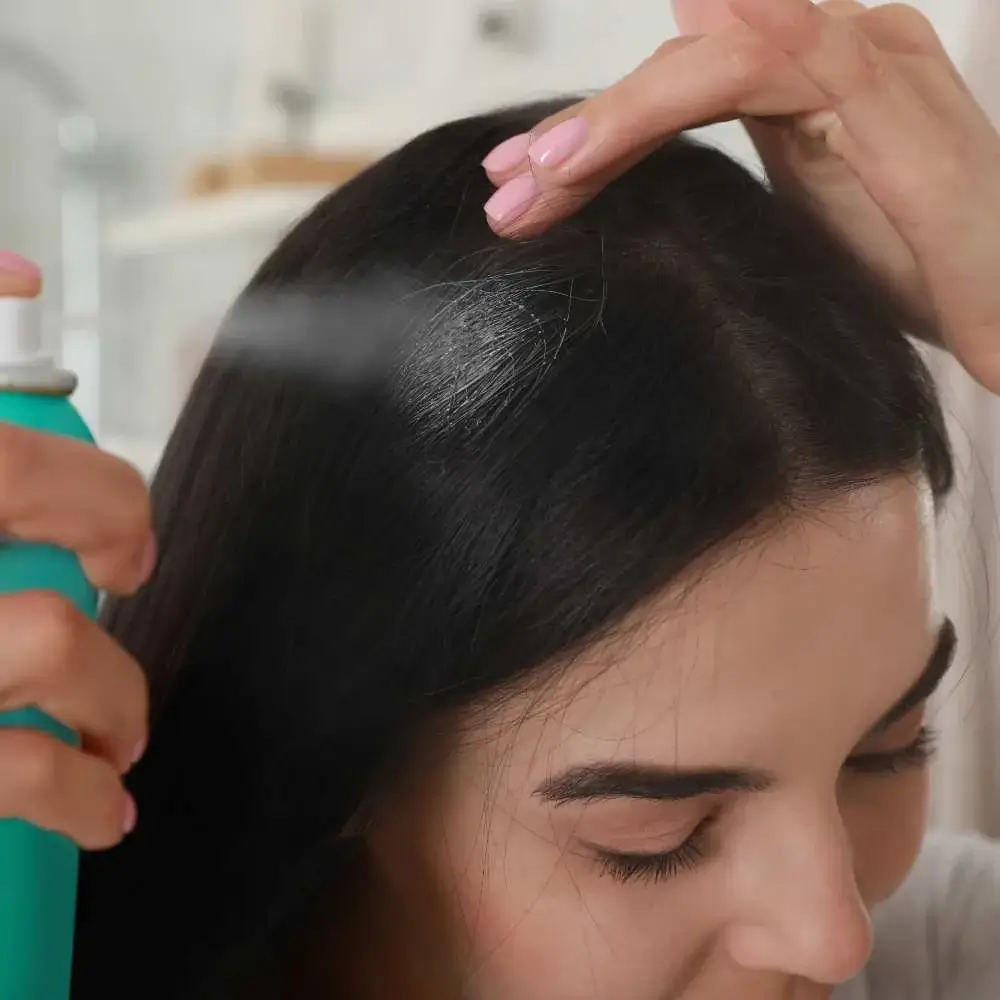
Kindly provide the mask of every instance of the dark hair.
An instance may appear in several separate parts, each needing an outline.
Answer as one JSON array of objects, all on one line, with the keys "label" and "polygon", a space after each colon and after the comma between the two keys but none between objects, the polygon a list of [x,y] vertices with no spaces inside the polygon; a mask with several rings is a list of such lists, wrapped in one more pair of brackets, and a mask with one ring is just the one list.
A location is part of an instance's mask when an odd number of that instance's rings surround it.
[{"label": "dark hair", "polygon": [[110,608],[108,626],[150,672],[155,707],[151,746],[131,780],[142,818],[121,848],[84,860],[74,1000],[184,1000],[221,995],[223,976],[265,945],[345,860],[342,832],[376,778],[405,749],[417,725],[438,710],[469,703],[604,633],[686,568],[762,523],[893,473],[924,473],[938,496],[948,489],[952,471],[942,420],[926,369],[858,268],[813,222],[720,152],[681,138],[668,142],[566,222],[535,240],[503,241],[490,233],[481,207],[492,190],[479,165],[488,150],[556,110],[547,103],[469,118],[424,133],[327,198],[287,236],[251,282],[197,380],[154,483],[162,563],[145,592]]}]

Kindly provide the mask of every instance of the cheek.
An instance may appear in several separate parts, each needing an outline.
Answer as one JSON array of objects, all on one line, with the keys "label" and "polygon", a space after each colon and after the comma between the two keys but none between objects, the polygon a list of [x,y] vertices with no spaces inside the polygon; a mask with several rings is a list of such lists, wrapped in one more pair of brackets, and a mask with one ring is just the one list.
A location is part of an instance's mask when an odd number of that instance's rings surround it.
[{"label": "cheek", "polygon": [[[545,832],[518,818],[504,817],[497,809],[487,823],[457,824],[450,832],[450,849],[436,856],[440,879],[454,887],[448,895],[454,902],[460,938],[465,942],[464,964],[469,995],[479,1000],[550,1000],[554,997],[594,998],[627,997],[631,1000],[660,1000],[665,987],[685,979],[693,956],[699,953],[698,901],[679,896],[672,886],[624,885],[601,876],[591,860],[574,855],[564,855]],[[676,922],[676,912],[686,912],[688,920]]]},{"label": "cheek", "polygon": [[[591,968],[602,965],[607,945],[588,932],[601,925],[614,934],[620,925],[602,910],[588,912],[584,897],[586,886],[574,881],[568,871],[574,859],[562,857],[545,830],[532,829],[497,810],[477,822],[461,822],[452,828],[448,853],[438,857],[439,879],[453,886],[457,920],[467,947],[466,963],[476,996],[493,998],[563,996],[579,973],[581,960]],[[568,995],[588,995],[572,989]]]},{"label": "cheek", "polygon": [[845,825],[853,847],[858,885],[864,899],[869,906],[882,902],[896,891],[905,879],[918,856],[924,836],[927,816],[929,780],[926,770],[897,775],[890,781],[879,781],[851,779],[854,784],[841,795],[841,809]]}]

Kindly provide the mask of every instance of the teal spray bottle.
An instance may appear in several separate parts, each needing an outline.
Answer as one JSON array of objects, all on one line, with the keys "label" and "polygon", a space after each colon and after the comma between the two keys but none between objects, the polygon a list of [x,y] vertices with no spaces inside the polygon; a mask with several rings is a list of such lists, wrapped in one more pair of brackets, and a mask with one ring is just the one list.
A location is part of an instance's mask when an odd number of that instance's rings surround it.
[{"label": "teal spray bottle", "polygon": [[[61,835],[34,827],[17,819],[0,819],[0,1000],[65,1000],[69,998],[79,855],[76,846]],[[0,288],[0,421],[93,443],[89,430],[69,400],[77,384],[74,375],[59,369],[43,350],[39,302],[40,281],[27,279]],[[90,617],[96,615],[97,595],[86,579],[74,554],[56,548],[0,538],[0,595],[29,590],[56,591]],[[0,714],[0,727],[29,727],[42,730],[66,742],[78,742],[75,733],[31,707]]]}]

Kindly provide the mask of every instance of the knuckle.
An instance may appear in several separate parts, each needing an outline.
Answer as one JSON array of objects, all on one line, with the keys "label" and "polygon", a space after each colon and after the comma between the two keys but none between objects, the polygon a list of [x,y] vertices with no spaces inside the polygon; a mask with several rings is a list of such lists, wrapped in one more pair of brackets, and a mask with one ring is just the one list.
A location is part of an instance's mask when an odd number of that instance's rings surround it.
[{"label": "knuckle", "polygon": [[889,75],[889,67],[875,46],[861,33],[851,33],[848,37],[849,53],[844,63],[844,72],[834,89],[836,98],[843,101],[879,90],[886,86]]},{"label": "knuckle", "polygon": [[681,49],[692,43],[692,39],[682,36],[680,37],[670,38],[658,45],[651,55],[644,61],[642,65],[663,60],[672,55]]},{"label": "knuckle", "polygon": [[148,679],[145,672],[139,664],[134,663],[134,675],[136,679],[136,696],[137,714],[142,736],[148,735],[149,721],[151,709],[151,697]]},{"label": "knuckle", "polygon": [[23,627],[31,630],[31,638],[36,660],[35,667],[49,677],[62,676],[72,664],[79,645],[82,617],[70,602],[53,592],[38,591],[19,596]]},{"label": "knuckle", "polygon": [[959,144],[941,144],[936,149],[928,164],[930,179],[925,183],[927,191],[932,191],[935,197],[946,197],[951,193],[958,193],[969,187],[969,172],[968,165],[972,160]]},{"label": "knuckle", "polygon": [[137,550],[142,550],[152,531],[152,504],[147,484],[136,470],[123,463],[121,479],[116,486],[116,516],[114,520],[114,539],[108,539],[109,547],[116,551],[126,549],[130,557],[122,559],[127,563]]},{"label": "knuckle", "polygon": [[136,545],[143,547],[153,530],[150,496],[143,485],[140,490],[136,490],[134,502],[130,506],[129,529],[130,536]]},{"label": "knuckle", "polygon": [[959,199],[969,187],[968,158],[958,146],[943,147],[936,151],[934,157],[925,157],[919,163],[914,157],[901,157],[893,164],[886,164],[885,181],[886,191],[885,200],[893,203],[893,212],[911,225],[919,225],[929,199],[945,202],[951,199]]},{"label": "knuckle", "polygon": [[889,30],[903,41],[920,46],[937,46],[938,35],[931,21],[923,12],[908,4],[902,3],[890,3],[872,9],[865,18],[879,22],[883,27]]},{"label": "knuckle", "polygon": [[149,687],[145,673],[135,660],[129,659],[127,669],[122,672],[122,694],[131,728],[136,738],[143,738],[147,734],[150,705]]},{"label": "knuckle", "polygon": [[122,495],[126,503],[126,509],[128,516],[128,526],[137,533],[148,531],[151,525],[151,517],[152,513],[149,489],[142,475],[132,465],[125,465],[122,491]]},{"label": "knuckle", "polygon": [[88,543],[80,548],[80,553],[87,575],[96,586],[118,594],[134,592],[140,581],[138,576],[152,531],[153,520],[151,499],[147,485],[140,473],[126,462],[116,459],[114,463],[105,467],[105,495],[108,499],[106,511]]},{"label": "knuckle", "polygon": [[738,43],[732,44],[728,52],[728,71],[731,79],[737,84],[749,89],[758,83],[768,72],[774,59],[774,52],[764,39],[754,33],[743,36]]}]

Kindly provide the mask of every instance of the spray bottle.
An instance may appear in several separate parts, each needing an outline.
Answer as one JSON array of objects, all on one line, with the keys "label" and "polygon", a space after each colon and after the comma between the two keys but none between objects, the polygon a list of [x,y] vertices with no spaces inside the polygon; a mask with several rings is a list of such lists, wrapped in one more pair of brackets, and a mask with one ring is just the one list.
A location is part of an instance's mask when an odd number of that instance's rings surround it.
[{"label": "spray bottle", "polygon": [[[0,824],[0,1000],[69,1000],[79,856],[76,846],[66,838],[15,819],[1,819]],[[9,261],[16,270],[5,270],[0,278],[0,421],[93,443],[89,430],[68,399],[76,387],[75,375],[59,369],[43,350],[39,302],[41,279],[26,263],[2,252],[0,265]],[[86,615],[96,616],[97,596],[72,553],[53,547],[0,538],[0,594],[31,590],[56,591]],[[0,714],[0,726],[40,729],[68,743],[78,744],[78,735],[33,707]]]}]

